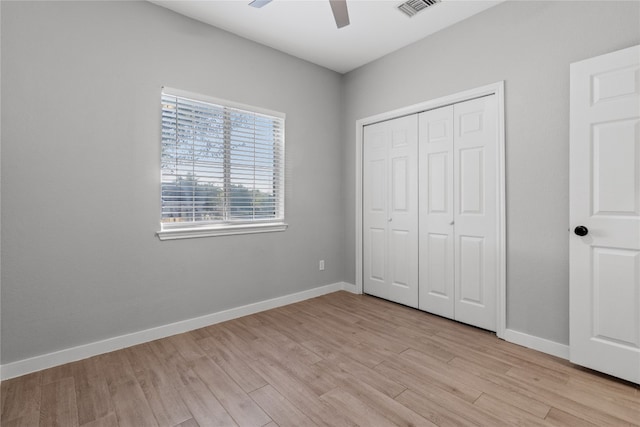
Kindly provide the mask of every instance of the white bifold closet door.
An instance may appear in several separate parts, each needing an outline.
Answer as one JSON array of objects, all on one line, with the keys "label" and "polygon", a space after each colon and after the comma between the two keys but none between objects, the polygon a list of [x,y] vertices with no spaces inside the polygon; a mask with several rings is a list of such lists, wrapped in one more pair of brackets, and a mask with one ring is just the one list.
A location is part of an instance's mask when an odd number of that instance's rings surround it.
[{"label": "white bifold closet door", "polygon": [[369,125],[364,128],[363,169],[363,285],[366,293],[413,307],[418,306],[418,146],[418,125],[417,114]]},{"label": "white bifold closet door", "polygon": [[497,105],[496,96],[492,95],[420,113],[419,118],[419,231],[419,308],[426,311],[490,330],[496,331],[496,304],[498,257],[497,249],[498,211]]}]

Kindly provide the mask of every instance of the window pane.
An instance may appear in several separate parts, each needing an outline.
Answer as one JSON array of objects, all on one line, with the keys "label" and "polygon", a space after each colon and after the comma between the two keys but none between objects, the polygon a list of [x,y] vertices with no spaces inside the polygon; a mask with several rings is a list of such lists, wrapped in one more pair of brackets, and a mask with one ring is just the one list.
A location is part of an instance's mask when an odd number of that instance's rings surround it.
[{"label": "window pane", "polygon": [[283,221],[283,139],[284,119],[162,93],[162,138],[161,183],[162,203],[161,222],[168,227],[192,226],[200,224],[223,224],[239,221],[246,222],[272,220]]}]

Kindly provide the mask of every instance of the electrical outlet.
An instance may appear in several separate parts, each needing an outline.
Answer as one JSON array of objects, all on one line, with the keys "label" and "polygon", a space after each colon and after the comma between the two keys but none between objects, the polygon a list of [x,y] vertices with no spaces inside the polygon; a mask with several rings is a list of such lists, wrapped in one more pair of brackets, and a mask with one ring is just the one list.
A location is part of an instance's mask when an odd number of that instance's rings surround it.
[{"label": "electrical outlet", "polygon": [[319,270],[321,271],[325,270],[325,262],[324,260],[320,260],[319,263]]}]

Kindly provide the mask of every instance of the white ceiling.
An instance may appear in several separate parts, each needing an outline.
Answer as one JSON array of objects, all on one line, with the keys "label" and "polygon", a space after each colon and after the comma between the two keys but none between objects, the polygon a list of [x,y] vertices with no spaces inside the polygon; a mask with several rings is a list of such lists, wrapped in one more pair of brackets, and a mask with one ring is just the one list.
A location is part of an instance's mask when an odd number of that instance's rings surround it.
[{"label": "white ceiling", "polygon": [[505,0],[445,0],[426,9],[410,18],[396,8],[403,0],[347,0],[351,25],[337,30],[328,0],[275,0],[261,8],[249,7],[250,0],[148,0],[154,3],[184,15],[338,72],[345,73],[496,5]]}]

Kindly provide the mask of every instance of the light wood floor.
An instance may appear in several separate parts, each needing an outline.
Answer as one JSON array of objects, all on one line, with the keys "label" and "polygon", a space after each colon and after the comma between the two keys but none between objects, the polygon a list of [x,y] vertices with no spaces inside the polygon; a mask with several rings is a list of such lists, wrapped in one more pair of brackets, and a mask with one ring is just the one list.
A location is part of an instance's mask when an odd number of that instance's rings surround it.
[{"label": "light wood floor", "polygon": [[2,382],[1,426],[136,426],[294,426],[429,426],[474,425],[497,426],[529,425],[608,426],[640,425],[640,392],[638,386],[579,368],[561,359],[501,341],[494,334],[371,297],[339,292],[310,300]]}]

